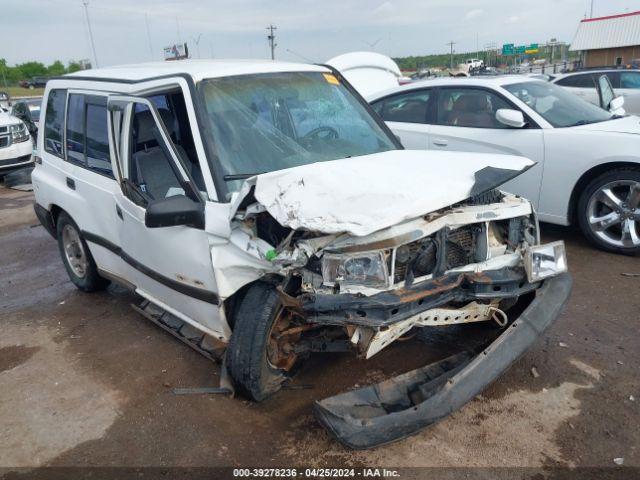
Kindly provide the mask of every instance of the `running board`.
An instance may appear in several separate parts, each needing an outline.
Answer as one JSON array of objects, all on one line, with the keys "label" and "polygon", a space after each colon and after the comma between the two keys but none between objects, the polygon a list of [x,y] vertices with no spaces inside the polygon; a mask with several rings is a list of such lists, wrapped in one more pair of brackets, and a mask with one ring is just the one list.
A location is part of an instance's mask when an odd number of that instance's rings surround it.
[{"label": "running board", "polygon": [[197,329],[188,323],[182,320],[145,299],[139,305],[131,304],[132,308],[137,312],[146,318],[208,359],[216,363],[220,363],[223,357],[226,345],[209,335]]}]

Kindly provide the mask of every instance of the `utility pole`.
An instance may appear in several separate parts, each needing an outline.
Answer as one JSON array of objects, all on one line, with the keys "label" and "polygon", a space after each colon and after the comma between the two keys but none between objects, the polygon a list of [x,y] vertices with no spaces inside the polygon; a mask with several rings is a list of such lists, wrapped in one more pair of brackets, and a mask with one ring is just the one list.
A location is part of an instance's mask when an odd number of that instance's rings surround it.
[{"label": "utility pole", "polygon": [[456,43],[456,42],[451,41],[445,45],[450,45],[450,70],[453,70],[453,56],[454,50],[453,48]]},{"label": "utility pole", "polygon": [[274,31],[278,28],[270,24],[270,26],[266,28],[270,33],[269,32],[268,38],[267,36],[270,45],[271,55],[271,59],[274,60],[275,58],[275,49],[277,45],[275,42],[275,36]]},{"label": "utility pole", "polygon": [[94,59],[95,67],[98,68],[98,62],[94,43],[92,31],[90,21],[88,10],[88,0],[83,0],[83,2],[87,24],[90,40],[90,42]]},{"label": "utility pole", "polygon": [[202,33],[201,33],[199,34],[198,34],[197,38],[191,37],[191,38],[194,42],[196,45],[197,50],[198,54],[198,58],[201,58],[200,48],[199,46],[202,35]]},{"label": "utility pole", "polygon": [[147,35],[150,52],[152,62],[153,61],[154,55],[149,25],[148,19],[148,15],[149,14],[145,13],[145,22]]},{"label": "utility pole", "polygon": [[590,18],[593,18],[593,12],[594,0],[591,0],[590,7]]}]

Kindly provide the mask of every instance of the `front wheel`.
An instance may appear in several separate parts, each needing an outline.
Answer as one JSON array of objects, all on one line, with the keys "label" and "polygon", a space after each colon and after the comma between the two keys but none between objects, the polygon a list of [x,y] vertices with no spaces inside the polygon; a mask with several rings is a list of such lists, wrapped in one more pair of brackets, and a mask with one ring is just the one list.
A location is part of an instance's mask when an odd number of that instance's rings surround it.
[{"label": "front wheel", "polygon": [[597,177],[590,182],[581,194],[578,204],[578,219],[581,230],[588,240],[601,249],[616,253],[635,255],[640,254],[640,170],[622,168],[613,170]]},{"label": "front wheel", "polygon": [[226,357],[228,371],[233,380],[238,391],[255,401],[262,401],[280,389],[297,359],[293,343],[300,338],[295,327],[296,319],[282,304],[274,286],[268,283],[258,282],[249,288],[236,311],[233,331]]},{"label": "front wheel", "polygon": [[57,219],[56,226],[59,250],[66,270],[70,279],[78,289],[87,292],[103,290],[110,283],[99,275],[95,262],[87,245],[78,227],[68,214],[61,212]]}]

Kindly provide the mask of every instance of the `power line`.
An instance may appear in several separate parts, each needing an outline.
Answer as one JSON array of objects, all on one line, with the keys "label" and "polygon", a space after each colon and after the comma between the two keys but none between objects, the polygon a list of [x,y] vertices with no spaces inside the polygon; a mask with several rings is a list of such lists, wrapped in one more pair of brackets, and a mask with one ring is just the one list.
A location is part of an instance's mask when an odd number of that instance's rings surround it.
[{"label": "power line", "polygon": [[90,42],[94,58],[95,67],[98,68],[98,61],[95,48],[93,36],[91,26],[88,10],[88,0],[83,0],[83,2],[88,29],[90,40]]},{"label": "power line", "polygon": [[275,35],[274,31],[278,29],[274,25],[270,25],[270,26],[266,28],[270,32],[268,36],[268,40],[270,45],[271,55],[271,59],[274,60],[275,58],[275,49],[277,45],[275,42]]}]

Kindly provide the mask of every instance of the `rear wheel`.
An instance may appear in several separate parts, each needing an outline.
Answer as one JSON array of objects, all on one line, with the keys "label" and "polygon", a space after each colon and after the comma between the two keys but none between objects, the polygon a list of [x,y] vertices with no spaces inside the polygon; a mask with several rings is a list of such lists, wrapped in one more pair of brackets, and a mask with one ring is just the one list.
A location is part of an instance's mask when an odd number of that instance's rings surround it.
[{"label": "rear wheel", "polygon": [[97,267],[89,249],[76,224],[67,213],[61,212],[57,220],[56,225],[58,244],[63,263],[71,281],[79,289],[86,292],[90,292],[102,290],[110,283],[98,274]]},{"label": "rear wheel", "polygon": [[580,227],[586,238],[599,248],[612,252],[636,255],[640,254],[640,170],[628,169],[616,169],[597,177],[589,183],[580,196],[578,206],[578,219]]},{"label": "rear wheel", "polygon": [[274,286],[267,283],[258,282],[250,287],[236,311],[233,334],[229,346],[226,360],[229,373],[233,379],[236,387],[242,394],[256,401],[262,401],[280,389],[297,360],[294,344],[300,337],[293,314],[283,306]]}]

